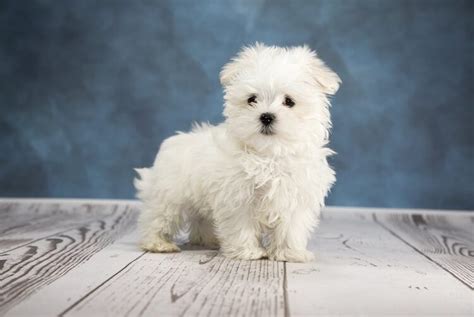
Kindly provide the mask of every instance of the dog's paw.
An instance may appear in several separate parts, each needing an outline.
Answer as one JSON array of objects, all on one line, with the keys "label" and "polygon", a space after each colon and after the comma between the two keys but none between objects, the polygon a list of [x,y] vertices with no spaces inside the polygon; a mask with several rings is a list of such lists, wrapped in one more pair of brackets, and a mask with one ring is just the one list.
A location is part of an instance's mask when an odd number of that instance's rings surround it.
[{"label": "dog's paw", "polygon": [[267,251],[263,248],[259,247],[259,248],[252,247],[254,248],[240,248],[236,250],[228,251],[223,251],[224,256],[231,258],[237,259],[248,260],[256,260],[269,257],[268,256]]},{"label": "dog's paw", "polygon": [[145,251],[156,253],[167,253],[178,252],[182,251],[180,249],[175,243],[166,241],[161,239],[155,239],[157,240],[149,241],[142,241],[140,244],[141,249]]},{"label": "dog's paw", "polygon": [[293,262],[310,262],[314,260],[314,254],[311,252],[307,250],[282,249],[279,249],[270,254],[269,257],[272,260],[278,261]]}]

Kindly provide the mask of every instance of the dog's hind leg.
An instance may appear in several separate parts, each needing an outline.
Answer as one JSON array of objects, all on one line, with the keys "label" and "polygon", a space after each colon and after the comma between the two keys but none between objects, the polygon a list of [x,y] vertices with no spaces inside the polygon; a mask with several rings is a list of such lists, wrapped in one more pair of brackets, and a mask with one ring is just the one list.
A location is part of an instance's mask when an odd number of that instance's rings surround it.
[{"label": "dog's hind leg", "polygon": [[215,233],[215,228],[212,220],[201,216],[197,216],[191,220],[191,224],[189,238],[189,242],[194,245],[199,245],[204,246],[211,249],[219,249],[219,242]]},{"label": "dog's hind leg", "polygon": [[159,206],[155,207],[145,205],[143,210],[139,218],[139,224],[141,235],[140,247],[145,251],[165,253],[172,252],[179,252],[180,248],[173,242],[173,239],[180,229],[182,218],[181,211],[178,205],[168,205],[160,204]]}]

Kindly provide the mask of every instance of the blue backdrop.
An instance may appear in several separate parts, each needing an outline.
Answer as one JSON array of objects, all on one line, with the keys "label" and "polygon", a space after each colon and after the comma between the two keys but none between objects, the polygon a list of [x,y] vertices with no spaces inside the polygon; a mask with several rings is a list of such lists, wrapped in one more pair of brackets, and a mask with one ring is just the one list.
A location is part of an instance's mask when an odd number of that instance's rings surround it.
[{"label": "blue backdrop", "polygon": [[151,165],[161,141],[178,130],[187,130],[193,121],[208,121],[216,123],[222,120],[222,91],[218,81],[218,73],[223,64],[244,45],[260,41],[268,44],[285,45],[309,44],[341,76],[343,85],[333,101],[332,113],[334,125],[331,145],[339,154],[331,161],[337,171],[338,181],[327,202],[333,205],[474,209],[473,132],[473,1],[350,1],[266,1],[262,0],[212,1],[4,1],[0,6],[0,196],[21,196],[130,198],[134,196],[132,167]]}]

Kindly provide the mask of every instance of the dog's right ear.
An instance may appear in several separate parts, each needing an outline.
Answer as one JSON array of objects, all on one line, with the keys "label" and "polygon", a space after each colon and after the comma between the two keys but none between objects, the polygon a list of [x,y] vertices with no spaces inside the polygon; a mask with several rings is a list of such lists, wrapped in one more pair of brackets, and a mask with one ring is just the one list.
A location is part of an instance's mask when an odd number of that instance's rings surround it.
[{"label": "dog's right ear", "polygon": [[220,80],[221,84],[225,87],[229,85],[238,75],[240,71],[250,64],[255,61],[259,53],[269,48],[266,45],[262,43],[257,42],[253,45],[249,46],[244,46],[236,56],[231,59],[222,69],[220,73]]},{"label": "dog's right ear", "polygon": [[223,67],[220,73],[220,81],[221,85],[225,87],[229,85],[232,80],[237,76],[239,67],[238,66],[238,60],[234,58]]}]

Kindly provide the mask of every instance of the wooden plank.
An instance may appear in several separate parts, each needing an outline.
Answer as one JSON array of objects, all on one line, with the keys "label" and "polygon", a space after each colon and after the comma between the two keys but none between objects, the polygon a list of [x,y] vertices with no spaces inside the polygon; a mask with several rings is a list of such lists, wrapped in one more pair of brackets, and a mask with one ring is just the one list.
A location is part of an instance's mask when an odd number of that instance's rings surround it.
[{"label": "wooden plank", "polygon": [[284,316],[284,297],[283,286],[284,274],[283,263],[268,261],[241,261],[224,258],[215,251],[197,250],[188,250],[177,254],[146,254],[132,263],[125,269],[108,281],[102,286],[75,303],[61,314],[67,316],[89,316],[93,315],[108,316],[191,316],[197,315],[208,316]]},{"label": "wooden plank", "polygon": [[0,314],[5,312],[40,288],[53,282],[78,265],[85,262],[93,255],[130,230],[135,222],[137,211],[127,206],[118,206],[113,212],[98,220],[91,220],[87,218],[87,213],[83,215],[87,224],[65,231],[60,228],[56,229],[58,233],[34,240],[25,245],[0,254]]},{"label": "wooden plank", "polygon": [[316,262],[305,264],[287,264],[287,274],[288,304],[290,314],[295,316],[316,315],[355,315],[372,316],[399,315],[403,316],[414,315],[432,316],[437,315],[462,316],[473,316],[473,293],[444,270],[415,251],[374,221],[370,213],[363,212],[349,213],[333,209],[324,212],[321,225],[310,245],[316,256]]},{"label": "wooden plank", "polygon": [[434,262],[472,290],[474,289],[474,216],[467,215],[431,214],[414,214],[410,215],[390,214],[379,213],[376,219],[394,235],[400,239],[414,250],[422,254],[428,259]]},{"label": "wooden plank", "polygon": [[56,234],[61,230],[66,231],[83,225],[91,221],[103,218],[112,214],[117,207],[116,205],[103,205],[68,203],[57,203],[53,202],[45,203],[23,202],[0,202],[0,213],[2,216],[2,221],[0,224],[0,252],[4,252],[29,243],[35,240]]},{"label": "wooden plank", "polygon": [[102,213],[105,208],[110,208],[110,206],[115,206],[115,204],[104,204],[82,203],[73,201],[69,202],[65,201],[57,202],[54,200],[45,200],[44,202],[40,202],[25,200],[10,200],[0,199],[0,212],[2,216],[2,221],[0,224],[0,234],[2,235],[6,234],[10,231],[20,228],[26,225],[34,225],[31,219],[38,220],[47,217],[55,217],[64,215],[68,215],[72,216],[77,215],[96,215]]},{"label": "wooden plank", "polygon": [[[178,254],[145,254],[137,248],[137,234],[134,230],[137,202],[91,202],[98,213],[83,218],[79,209],[73,209],[67,206],[81,206],[85,201],[67,202],[54,200],[53,204],[62,204],[57,214],[52,215],[51,201],[28,201],[29,207],[23,202],[17,212],[18,217],[1,218],[0,228],[8,229],[0,238],[19,239],[26,237],[31,240],[17,243],[15,249],[0,254],[0,262],[4,267],[0,269],[0,315],[15,316],[93,315],[98,316],[119,315],[158,316],[177,315],[253,315],[257,316],[290,315],[450,315],[473,316],[473,292],[450,274],[400,238],[405,233],[400,228],[391,226],[401,221],[387,222],[377,214],[376,221],[368,211],[341,212],[333,208],[324,212],[322,224],[310,246],[316,252],[317,262],[306,264],[287,264],[267,261],[236,261],[223,258],[214,251],[190,249]],[[436,236],[448,233],[456,238],[456,243],[448,243],[451,256],[457,252],[470,259],[473,218],[431,217],[429,212],[423,210],[422,215],[428,231]],[[112,223],[127,210],[131,213],[113,228]],[[5,202],[0,199],[0,214],[4,215],[1,208]],[[11,300],[2,307],[4,299]],[[52,225],[56,217],[58,225]],[[74,220],[68,222],[67,216]]]},{"label": "wooden plank", "polygon": [[385,213],[408,214],[436,214],[463,215],[467,216],[472,215],[473,210],[458,210],[434,209],[404,208],[391,208],[369,207],[354,207],[332,206],[325,206],[324,208],[326,212],[332,212],[332,210],[339,212],[343,211],[347,213]]},{"label": "wooden plank", "polygon": [[[37,315],[39,311],[44,316],[56,316],[70,308],[75,303],[79,302],[88,294],[101,287],[104,283],[123,270],[145,253],[137,247],[138,235],[136,229],[129,232],[95,254],[86,262],[77,266],[60,278],[50,284],[45,286],[39,291],[33,294],[7,312],[6,316],[23,316],[27,317]],[[48,306],[43,304],[48,302]]]}]

